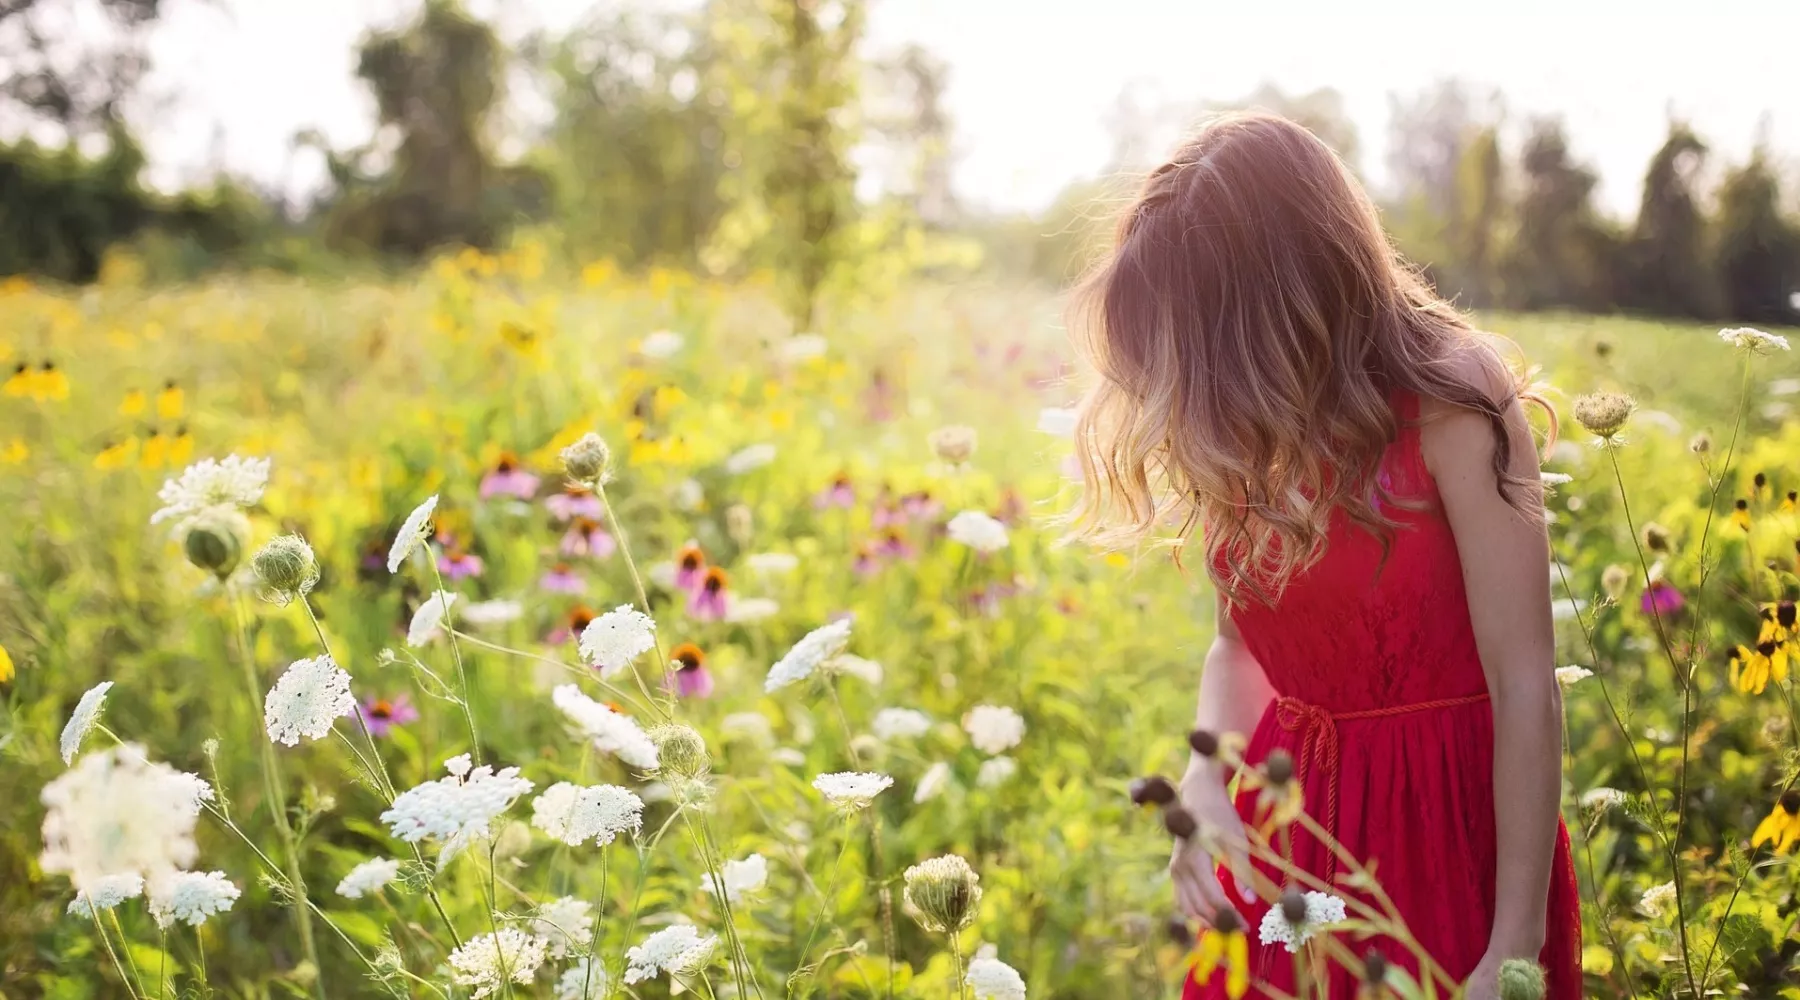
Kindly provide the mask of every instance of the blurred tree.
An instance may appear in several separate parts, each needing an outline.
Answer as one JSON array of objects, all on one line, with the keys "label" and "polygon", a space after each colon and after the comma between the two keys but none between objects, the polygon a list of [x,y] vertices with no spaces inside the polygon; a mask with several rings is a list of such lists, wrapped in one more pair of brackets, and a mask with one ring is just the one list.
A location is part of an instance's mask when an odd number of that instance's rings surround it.
[{"label": "blurred tree", "polygon": [[1719,191],[1716,256],[1716,271],[1726,313],[1733,319],[1749,322],[1792,323],[1800,319],[1793,296],[1800,292],[1800,233],[1781,215],[1779,180],[1769,165],[1766,149],[1759,145],[1749,162],[1729,173]]},{"label": "blurred tree", "polygon": [[1697,174],[1703,165],[1706,147],[1685,123],[1671,122],[1668,137],[1653,157],[1646,173],[1641,204],[1634,229],[1625,247],[1619,291],[1619,305],[1661,315],[1704,317],[1716,313],[1713,270],[1706,265],[1706,224],[1693,192]]},{"label": "blurred tree", "polygon": [[1611,269],[1619,241],[1591,205],[1597,178],[1592,170],[1572,161],[1562,123],[1551,118],[1536,121],[1522,151],[1523,187],[1517,209],[1517,234],[1500,266],[1509,305],[1525,309],[1568,308],[1601,311],[1613,306]]},{"label": "blurred tree", "polygon": [[120,115],[122,103],[136,91],[150,64],[144,49],[148,30],[166,11],[169,0],[0,0],[0,106],[22,114],[25,119],[53,124],[69,139],[106,135]]},{"label": "blurred tree", "polygon": [[909,44],[896,56],[871,65],[872,83],[865,98],[870,136],[884,146],[889,176],[883,179],[890,195],[900,198],[908,210],[927,226],[941,228],[948,225],[958,210],[951,180],[951,122],[943,101],[948,81],[948,67],[944,62],[917,44]]},{"label": "blurred tree", "polygon": [[1389,229],[1408,256],[1422,265],[1442,293],[1476,307],[1493,303],[1500,283],[1493,264],[1507,210],[1504,193],[1504,167],[1496,133],[1503,112],[1498,94],[1474,95],[1463,82],[1448,78],[1408,99],[1390,95],[1391,119],[1387,165],[1396,193],[1386,205]]}]

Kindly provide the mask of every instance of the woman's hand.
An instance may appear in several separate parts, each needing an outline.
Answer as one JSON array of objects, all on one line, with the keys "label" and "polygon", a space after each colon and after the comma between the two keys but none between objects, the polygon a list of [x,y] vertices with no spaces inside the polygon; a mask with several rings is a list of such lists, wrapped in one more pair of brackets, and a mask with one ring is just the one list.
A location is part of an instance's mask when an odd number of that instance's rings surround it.
[{"label": "woman's hand", "polygon": [[1220,910],[1235,906],[1215,872],[1216,859],[1223,860],[1247,903],[1255,899],[1245,829],[1215,764],[1195,759],[1180,783],[1180,803],[1196,819],[1199,828],[1193,836],[1177,839],[1169,866],[1180,910],[1211,925]]}]

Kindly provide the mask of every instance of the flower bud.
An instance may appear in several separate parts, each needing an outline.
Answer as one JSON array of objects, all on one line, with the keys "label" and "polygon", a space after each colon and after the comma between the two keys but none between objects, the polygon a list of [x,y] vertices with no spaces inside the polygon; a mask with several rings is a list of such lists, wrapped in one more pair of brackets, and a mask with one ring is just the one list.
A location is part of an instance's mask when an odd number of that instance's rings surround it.
[{"label": "flower bud", "polygon": [[940,428],[929,435],[929,442],[934,454],[942,461],[953,466],[965,464],[976,451],[977,432],[969,426],[954,425]]},{"label": "flower bud", "polygon": [[187,521],[185,525],[184,550],[189,562],[223,580],[237,567],[247,542],[249,523],[243,514],[234,507],[214,507],[203,511]]},{"label": "flower bud", "polygon": [[1169,940],[1178,945],[1185,946],[1192,946],[1195,940],[1192,929],[1186,917],[1180,914],[1172,914],[1166,918],[1164,929]]},{"label": "flower bud", "polygon": [[1372,949],[1365,954],[1362,979],[1364,983],[1371,987],[1380,987],[1384,982],[1386,977],[1388,964],[1386,958],[1379,951]]},{"label": "flower bud", "polygon": [[1139,806],[1150,805],[1163,806],[1175,801],[1177,796],[1174,786],[1165,778],[1158,774],[1133,780],[1129,787],[1129,793],[1132,803]]},{"label": "flower bud", "polygon": [[1268,756],[1264,764],[1264,773],[1267,780],[1271,785],[1278,787],[1286,785],[1294,776],[1294,762],[1292,756],[1286,750],[1274,749]]},{"label": "flower bud", "polygon": [[1279,899],[1278,904],[1284,919],[1292,926],[1299,927],[1305,923],[1307,914],[1307,906],[1305,896],[1297,888],[1290,888],[1283,892]]},{"label": "flower bud", "polygon": [[1644,525],[1641,533],[1644,546],[1651,551],[1658,552],[1667,552],[1670,539],[1668,529],[1655,522],[1649,522]]},{"label": "flower bud", "polygon": [[739,546],[748,546],[753,534],[754,520],[751,508],[739,502],[726,509],[725,518],[728,536]]},{"label": "flower bud", "polygon": [[574,443],[563,449],[560,455],[565,471],[571,480],[590,487],[604,480],[607,474],[610,452],[604,440],[593,432],[584,435]]},{"label": "flower bud", "polygon": [[1698,455],[1703,455],[1710,452],[1712,445],[1712,440],[1709,434],[1702,432],[1697,434],[1691,439],[1689,447],[1692,452]]},{"label": "flower bud", "polygon": [[1620,598],[1629,582],[1630,578],[1629,572],[1621,565],[1613,564],[1607,566],[1603,571],[1601,579],[1602,590],[1610,600],[1616,601]]},{"label": "flower bud", "polygon": [[958,931],[973,922],[982,893],[979,884],[979,877],[962,857],[953,854],[929,859],[905,870],[903,898],[915,920],[927,931],[941,933]]},{"label": "flower bud", "polygon": [[1218,737],[1209,731],[1201,729],[1195,729],[1189,733],[1188,742],[1192,751],[1206,758],[1211,758],[1218,752],[1219,746]]},{"label": "flower bud", "polygon": [[1501,1000],[1541,1000],[1545,996],[1546,984],[1544,971],[1536,962],[1528,959],[1513,958],[1503,961],[1499,974],[1499,991]]},{"label": "flower bud", "polygon": [[1221,934],[1229,934],[1241,932],[1245,929],[1242,917],[1234,907],[1228,907],[1220,910],[1213,916],[1212,927]]},{"label": "flower bud", "polygon": [[1630,397],[1622,394],[1607,392],[1598,392],[1577,397],[1574,403],[1574,414],[1577,422],[1590,432],[1605,440],[1610,440],[1623,428],[1635,408],[1635,401]]},{"label": "flower bud", "polygon": [[285,604],[310,592],[319,580],[319,570],[314,552],[308,543],[298,535],[289,534],[276,537],[257,552],[252,561],[252,568],[266,589],[268,599],[276,603]]},{"label": "flower bud", "polygon": [[1165,828],[1172,836],[1182,839],[1192,836],[1198,829],[1197,821],[1185,808],[1175,803],[1167,803],[1162,808],[1162,817]]},{"label": "flower bud", "polygon": [[646,734],[658,749],[659,770],[690,778],[696,778],[706,773],[710,767],[710,754],[700,734],[690,727],[678,724],[665,724],[650,728]]}]

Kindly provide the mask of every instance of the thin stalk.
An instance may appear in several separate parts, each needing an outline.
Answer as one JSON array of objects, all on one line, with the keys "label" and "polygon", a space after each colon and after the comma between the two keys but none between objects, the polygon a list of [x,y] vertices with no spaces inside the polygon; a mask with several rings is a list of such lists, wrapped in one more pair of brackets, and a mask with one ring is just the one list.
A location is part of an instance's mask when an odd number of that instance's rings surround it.
[{"label": "thin stalk", "polygon": [[706,869],[714,891],[715,901],[724,917],[725,932],[731,949],[731,962],[734,979],[740,997],[747,997],[745,973],[740,964],[748,967],[748,959],[738,934],[722,872],[722,866],[710,848],[710,837],[703,837],[700,826],[683,808],[684,822]]},{"label": "thin stalk", "polygon": [[200,983],[203,997],[209,997],[211,993],[204,953],[203,934],[200,925],[193,927],[195,939],[196,953],[196,962],[199,972]]},{"label": "thin stalk", "polygon": [[958,931],[952,928],[948,935],[950,947],[953,959],[954,991],[955,1000],[962,1000],[966,995],[965,975]]},{"label": "thin stalk", "polygon": [[[365,767],[375,775],[378,789],[391,801],[398,793],[376,744],[360,706],[353,714],[368,746],[370,754],[379,768],[370,767],[368,760],[363,761]],[[308,597],[302,596],[300,601],[323,651],[336,662],[341,663],[334,654]],[[357,749],[346,737],[345,741],[355,753]],[[359,760],[363,754],[358,753]]]},{"label": "thin stalk", "polygon": [[[461,691],[460,701],[470,735],[472,756],[475,765],[479,766],[482,762],[482,752],[472,706],[472,696],[467,672],[461,652],[453,617],[445,603],[444,630],[448,632]],[[431,598],[444,602],[447,594],[442,575],[437,561],[427,544],[420,549],[431,568],[438,592]]]},{"label": "thin stalk", "polygon": [[464,641],[490,650],[558,667],[581,678],[593,681],[610,694],[640,711],[645,711],[642,705],[637,702],[637,696],[626,691],[597,676],[594,671],[584,669],[550,658],[487,641],[463,632],[458,631],[454,634]]},{"label": "thin stalk", "polygon": [[816,912],[805,944],[796,963],[796,970],[806,970],[806,959],[815,941],[818,930],[827,909],[832,908],[835,902],[835,890],[840,872],[851,843],[850,825],[846,823],[840,853],[832,869],[832,874],[828,882],[820,908]]},{"label": "thin stalk", "polygon": [[[158,997],[166,999],[167,980],[166,971],[168,953],[167,948],[167,937],[166,928],[159,928],[159,958],[158,981]],[[127,952],[129,957],[129,948]]]},{"label": "thin stalk", "polygon": [[[641,574],[632,555],[630,540],[619,522],[612,504],[606,492],[603,474],[590,484],[602,505],[609,527],[618,543],[618,549],[622,556],[635,590],[639,605],[645,615],[653,615]],[[633,676],[647,701],[655,707],[665,721],[673,719],[672,709],[657,702],[643,678],[641,672],[634,661],[631,667]],[[666,665],[669,661],[663,650],[660,635],[653,632],[653,639],[660,663]]]},{"label": "thin stalk", "polygon": [[[133,975],[136,979],[139,992],[148,997],[148,992],[144,987],[141,973],[135,963],[135,959],[130,950],[128,939],[118,919],[116,909],[108,909],[108,916],[119,939],[121,948]],[[159,993],[163,991],[162,980],[159,975]],[[158,929],[166,942],[166,932]],[[166,962],[166,943],[162,953]]]},{"label": "thin stalk", "polygon": [[[870,817],[871,851],[871,874],[875,876],[882,919],[884,950],[888,967],[886,996],[891,1000],[895,973],[895,939],[891,888],[882,879],[879,870],[883,853],[883,846],[878,819],[871,808]],[[854,736],[838,692],[835,678],[829,678],[825,684],[845,738],[847,751],[855,768],[861,769],[860,756],[855,748]]]},{"label": "thin stalk", "polygon": [[132,982],[112,945],[98,916],[98,908],[90,902],[88,908],[90,916],[116,971],[133,1000],[140,1000],[142,995],[138,989],[133,986]]},{"label": "thin stalk", "polygon": [[512,993],[511,977],[507,959],[503,948],[499,946],[499,927],[497,921],[497,892],[495,882],[497,875],[494,862],[497,849],[497,839],[490,841],[489,847],[487,893],[487,912],[490,928],[495,937],[495,954],[499,963],[504,996],[510,997]]},{"label": "thin stalk", "polygon": [[583,988],[581,994],[582,1000],[589,1000],[592,996],[594,966],[600,963],[599,946],[600,929],[604,922],[608,875],[608,860],[610,853],[610,845],[602,848],[600,863],[602,880],[591,933],[588,961],[584,974]]}]

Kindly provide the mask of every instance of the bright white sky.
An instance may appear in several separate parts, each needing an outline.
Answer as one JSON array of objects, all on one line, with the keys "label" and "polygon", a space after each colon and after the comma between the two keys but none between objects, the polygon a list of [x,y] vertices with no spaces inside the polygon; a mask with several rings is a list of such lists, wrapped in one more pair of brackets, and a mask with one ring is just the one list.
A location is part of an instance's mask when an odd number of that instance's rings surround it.
[{"label": "bright white sky", "polygon": [[[1289,93],[1330,85],[1341,91],[1361,135],[1363,173],[1380,184],[1390,92],[1413,92],[1446,75],[1502,89],[1515,120],[1550,111],[1565,116],[1576,152],[1603,173],[1603,205],[1621,215],[1634,210],[1644,165],[1665,134],[1669,112],[1686,117],[1726,160],[1743,159],[1766,113],[1772,145],[1788,165],[1800,163],[1800,2],[1789,0],[1439,0],[1290,0],[1274,3],[1180,0],[871,0],[870,51],[919,41],[950,65],[948,104],[956,125],[956,188],[961,199],[998,208],[1041,208],[1068,181],[1098,172],[1111,149],[1103,117],[1127,84],[1171,101],[1238,98],[1268,80]],[[204,176],[215,162],[297,192],[318,183],[323,171],[317,156],[291,157],[292,134],[315,127],[341,148],[367,140],[373,105],[352,77],[354,43],[370,24],[398,24],[419,7],[419,0],[215,0],[177,5],[155,42],[156,88],[173,99],[146,136],[157,183],[167,185]],[[505,38],[536,25],[567,26],[595,7],[595,0],[469,0],[475,14],[497,18]]]}]

